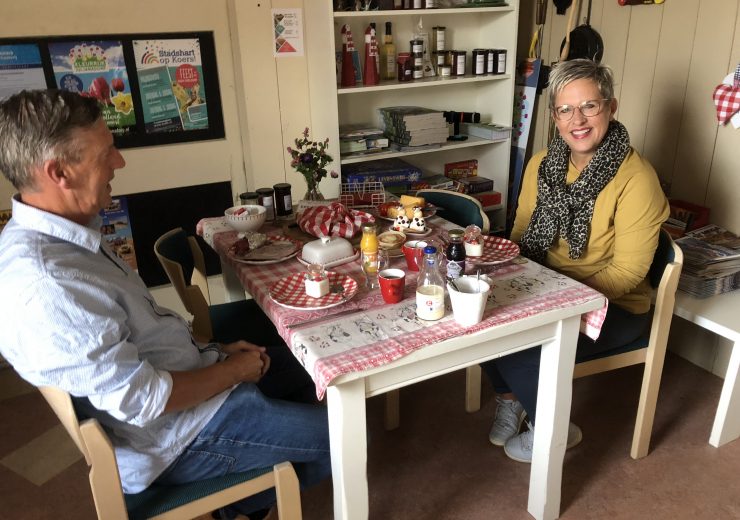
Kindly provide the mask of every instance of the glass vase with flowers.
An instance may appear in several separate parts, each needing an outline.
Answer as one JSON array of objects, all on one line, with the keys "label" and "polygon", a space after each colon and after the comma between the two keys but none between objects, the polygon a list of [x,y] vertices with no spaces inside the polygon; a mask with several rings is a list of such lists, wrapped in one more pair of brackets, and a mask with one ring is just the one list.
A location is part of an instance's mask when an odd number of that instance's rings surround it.
[{"label": "glass vase with flowers", "polygon": [[328,143],[328,138],[322,141],[313,141],[309,139],[309,129],[306,127],[301,137],[294,140],[295,147],[287,147],[287,151],[291,156],[291,166],[297,171],[303,175],[307,185],[307,190],[304,200],[325,200],[319,189],[319,182],[329,174],[333,178],[338,178],[338,173],[334,171],[327,172],[326,165],[332,162],[332,157],[327,153]]}]

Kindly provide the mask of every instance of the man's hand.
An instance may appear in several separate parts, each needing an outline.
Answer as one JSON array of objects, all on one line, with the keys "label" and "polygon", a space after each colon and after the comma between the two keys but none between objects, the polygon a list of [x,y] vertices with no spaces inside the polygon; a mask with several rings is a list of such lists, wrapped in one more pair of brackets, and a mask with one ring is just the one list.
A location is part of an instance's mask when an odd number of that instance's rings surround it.
[{"label": "man's hand", "polygon": [[222,344],[221,351],[229,356],[227,360],[231,357],[240,353],[248,353],[255,352],[259,353],[259,357],[262,362],[262,368],[258,378],[255,380],[245,380],[243,381],[255,382],[267,373],[270,366],[270,359],[266,352],[265,348],[246,341],[241,340],[233,343],[226,344]]}]

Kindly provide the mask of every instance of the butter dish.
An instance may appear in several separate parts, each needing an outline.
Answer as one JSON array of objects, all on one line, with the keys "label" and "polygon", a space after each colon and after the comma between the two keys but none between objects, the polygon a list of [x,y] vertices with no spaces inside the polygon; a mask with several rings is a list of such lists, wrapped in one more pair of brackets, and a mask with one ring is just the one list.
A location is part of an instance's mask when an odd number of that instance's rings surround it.
[{"label": "butter dish", "polygon": [[320,264],[327,268],[333,267],[339,265],[352,261],[358,257],[358,252],[354,250],[350,242],[344,238],[338,237],[321,237],[320,239],[309,242],[304,245],[298,260],[305,265],[312,264]]}]

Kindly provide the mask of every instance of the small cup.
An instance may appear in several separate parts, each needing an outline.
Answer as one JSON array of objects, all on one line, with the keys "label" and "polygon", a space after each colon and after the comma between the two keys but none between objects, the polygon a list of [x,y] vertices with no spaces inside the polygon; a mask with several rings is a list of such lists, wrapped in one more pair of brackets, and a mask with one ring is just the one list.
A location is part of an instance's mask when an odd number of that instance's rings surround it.
[{"label": "small cup", "polygon": [[381,292],[383,299],[386,303],[398,303],[404,298],[405,278],[405,272],[401,269],[384,269],[379,274],[379,281]]},{"label": "small cup", "polygon": [[452,306],[455,321],[466,327],[474,325],[481,321],[486,305],[488,295],[490,291],[490,285],[486,281],[480,280],[476,280],[476,277],[463,276],[455,280],[456,290],[450,283],[447,286]]},{"label": "small cup", "polygon": [[419,263],[423,255],[423,249],[429,244],[425,241],[419,240],[406,241],[402,247],[402,251],[405,257],[408,269],[411,271],[419,271]]}]

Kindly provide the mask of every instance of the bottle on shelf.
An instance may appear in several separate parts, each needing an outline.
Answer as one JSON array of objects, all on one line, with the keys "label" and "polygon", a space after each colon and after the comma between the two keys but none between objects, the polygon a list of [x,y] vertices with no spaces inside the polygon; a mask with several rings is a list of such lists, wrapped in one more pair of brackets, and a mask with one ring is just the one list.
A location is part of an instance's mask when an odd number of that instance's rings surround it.
[{"label": "bottle on shelf", "polygon": [[423,251],[423,257],[417,281],[416,298],[416,314],[421,319],[429,321],[435,321],[441,319],[444,315],[444,282],[439,270],[437,249],[433,246],[426,246]]},{"label": "bottle on shelf", "polygon": [[364,85],[377,85],[379,82],[378,67],[378,48],[375,30],[373,26],[375,24],[369,24],[365,32],[365,60],[363,74],[363,81]]},{"label": "bottle on shelf", "polygon": [[392,30],[392,22],[385,22],[385,29],[384,42],[380,58],[381,68],[381,74],[384,80],[390,80],[396,79],[397,75],[396,64],[396,52],[395,45],[393,41]]},{"label": "bottle on shelf", "polygon": [[343,25],[341,30],[342,42],[342,64],[341,87],[354,87],[356,84],[356,73],[354,65],[354,59],[353,55],[355,50],[351,30],[349,24]]}]

